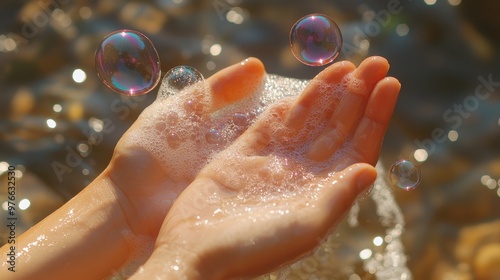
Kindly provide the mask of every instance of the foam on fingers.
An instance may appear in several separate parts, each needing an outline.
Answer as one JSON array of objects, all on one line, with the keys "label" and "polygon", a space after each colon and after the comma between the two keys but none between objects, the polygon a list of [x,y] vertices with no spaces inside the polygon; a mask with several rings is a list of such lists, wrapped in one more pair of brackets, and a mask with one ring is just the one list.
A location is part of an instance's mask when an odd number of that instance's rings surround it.
[{"label": "foam on fingers", "polygon": [[376,163],[385,133],[393,112],[401,86],[395,78],[389,77],[380,81],[375,87],[374,91],[369,100],[363,117],[360,122],[354,134],[351,145],[351,153],[352,157],[360,161],[369,163],[373,165]]},{"label": "foam on fingers", "polygon": [[349,90],[351,94],[357,94],[363,96],[369,95],[372,91],[375,84],[386,76],[389,69],[389,65],[388,61],[384,58],[379,56],[375,56],[367,58],[363,61],[353,73],[353,79],[350,80]]},{"label": "foam on fingers", "polygon": [[[295,103],[289,113],[286,120],[286,125],[292,128],[300,129],[304,126],[304,121],[312,112],[322,108],[328,108],[325,113],[325,119],[329,116],[328,112],[336,108],[340,96],[336,96],[339,90],[337,86],[345,83],[345,77],[356,68],[354,66],[351,62],[343,61],[333,64],[324,70],[314,78],[304,90]],[[323,95],[320,101],[317,95],[319,95]]]}]

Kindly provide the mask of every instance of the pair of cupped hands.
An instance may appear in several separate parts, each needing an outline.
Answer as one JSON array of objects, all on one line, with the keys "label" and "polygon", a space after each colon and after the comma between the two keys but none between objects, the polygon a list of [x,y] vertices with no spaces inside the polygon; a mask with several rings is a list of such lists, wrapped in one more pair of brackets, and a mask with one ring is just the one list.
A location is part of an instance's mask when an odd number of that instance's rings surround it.
[{"label": "pair of cupped hands", "polygon": [[[357,67],[347,60],[332,64],[311,80],[300,95],[283,99],[270,105],[250,126],[243,129],[238,137],[219,138],[216,146],[200,140],[193,149],[177,150],[176,161],[170,162],[162,149],[154,150],[154,143],[168,144],[168,139],[162,139],[157,135],[170,135],[169,131],[189,131],[193,135],[203,135],[212,128],[227,126],[226,109],[252,96],[265,79],[265,68],[260,60],[252,58],[219,71],[204,82],[208,90],[201,94],[159,99],[146,109],[119,141],[109,165],[89,186],[59,209],[20,237],[17,241],[17,272],[8,275],[54,279],[90,279],[106,277],[125,266],[134,267],[134,259],[144,254],[143,240],[155,240],[154,248],[144,263],[136,270],[130,279],[227,279],[256,276],[273,270],[313,250],[350,208],[358,196],[372,185],[377,175],[375,168],[386,129],[391,118],[401,84],[394,78],[386,76],[390,65],[383,57],[368,57]],[[183,116],[169,120],[168,108],[183,108]],[[152,133],[155,127],[156,123],[161,133]],[[4,262],[0,275],[7,270]],[[207,149],[217,151],[207,155]]]},{"label": "pair of cupped hands", "polygon": [[[171,176],[183,171],[173,166],[167,168],[157,168],[166,165],[142,147],[140,142],[125,141],[128,134],[140,132],[142,123],[150,120],[139,117],[117,146],[111,165],[110,177],[127,201],[127,207],[124,211],[133,233],[156,236],[155,250],[134,278],[152,279],[158,275],[168,278],[181,274],[189,279],[222,279],[263,274],[312,250],[350,208],[358,196],[371,186],[377,176],[375,168],[386,129],[391,118],[401,85],[395,78],[387,77],[388,63],[383,57],[368,57],[356,68],[351,62],[343,61],[331,65],[314,78],[300,95],[274,104],[260,115],[255,122],[232,143],[220,143],[222,147],[229,146],[221,151],[204,168],[195,165],[206,162],[205,154],[189,154],[194,169],[202,168],[198,174],[181,179]],[[195,115],[207,115],[248,97],[255,92],[256,84],[261,84],[266,73],[263,64],[257,58],[249,58],[243,62],[223,69],[206,80],[211,96],[209,105],[185,108]],[[306,167],[314,170],[314,165],[323,166],[321,171],[313,172],[300,182],[301,186],[287,186],[296,173]],[[343,91],[341,99],[334,97],[340,93],[331,90],[332,97],[326,101],[320,91],[329,86],[334,89],[338,84]],[[180,195],[171,206],[161,201],[172,201],[171,196],[161,199],[171,184]],[[207,130],[217,125],[217,120],[200,122],[198,129]],[[181,106],[184,104],[169,104],[168,99],[152,106]],[[317,128],[314,133],[302,133],[310,126]],[[174,125],[183,126],[182,119]],[[341,156],[335,153],[343,148]]]}]

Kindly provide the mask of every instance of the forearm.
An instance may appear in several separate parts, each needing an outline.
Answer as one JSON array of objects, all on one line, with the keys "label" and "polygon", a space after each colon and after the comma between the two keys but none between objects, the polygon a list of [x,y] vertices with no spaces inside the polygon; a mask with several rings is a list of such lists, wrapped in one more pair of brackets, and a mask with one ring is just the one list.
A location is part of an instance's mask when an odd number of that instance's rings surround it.
[{"label": "forearm", "polygon": [[[23,234],[17,239],[15,244],[7,244],[0,249],[0,254],[2,258],[2,267],[0,271],[0,279],[100,279],[122,266],[129,254],[129,249],[123,234],[128,230],[127,223],[121,211],[117,196],[117,192],[106,175],[101,175],[75,197],[49,216]],[[15,272],[8,271],[7,255],[11,246],[15,246]]]}]

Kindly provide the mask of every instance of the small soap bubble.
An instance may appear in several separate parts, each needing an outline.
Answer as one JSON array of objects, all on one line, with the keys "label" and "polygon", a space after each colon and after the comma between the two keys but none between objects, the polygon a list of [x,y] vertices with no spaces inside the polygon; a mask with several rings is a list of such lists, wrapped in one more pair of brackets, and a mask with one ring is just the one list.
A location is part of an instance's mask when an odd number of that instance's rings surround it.
[{"label": "small soap bubble", "polygon": [[167,115],[166,119],[166,123],[170,126],[176,126],[179,121],[179,117],[176,112],[171,112]]},{"label": "small soap bubble", "polygon": [[199,82],[203,82],[204,78],[202,74],[194,67],[188,66],[182,65],[184,66],[178,66],[171,69],[166,73],[162,81],[162,88],[166,91],[162,94],[166,96],[171,96],[176,94],[186,88],[195,84]]},{"label": "small soap bubble", "polygon": [[95,66],[99,77],[104,84],[114,91],[123,94],[133,96],[147,93],[153,89],[158,83],[161,77],[160,60],[157,52],[151,41],[144,35],[139,32],[131,30],[120,30],[108,34],[100,43],[97,49],[95,57]]},{"label": "small soap bubble", "polygon": [[181,142],[180,138],[179,137],[176,133],[172,132],[167,134],[167,142],[170,148],[175,149],[177,149],[179,146]]},{"label": "small soap bubble", "polygon": [[163,132],[167,127],[167,126],[164,122],[160,122],[155,124],[155,129],[159,132]]},{"label": "small soap bubble", "polygon": [[201,112],[203,107],[203,106],[199,101],[191,99],[189,99],[184,102],[184,108],[187,112],[191,113],[196,112]]},{"label": "small soap bubble", "polygon": [[214,144],[218,143],[221,137],[221,136],[220,132],[216,129],[212,128],[205,134],[205,136],[207,143]]},{"label": "small soap bubble", "polygon": [[419,168],[412,162],[408,160],[401,160],[394,162],[391,166],[389,173],[390,180],[393,185],[408,191],[413,189],[417,187],[421,180],[421,173]]},{"label": "small soap bubble", "polygon": [[247,115],[245,114],[239,113],[235,113],[233,116],[233,122],[236,126],[240,127],[244,127],[248,126],[249,120]]},{"label": "small soap bubble", "polygon": [[331,62],[337,57],[342,46],[342,36],[339,28],[335,22],[329,17],[323,14],[316,13],[305,16],[296,22],[292,27],[290,33],[290,45],[293,55],[301,62],[310,66],[322,66]]}]

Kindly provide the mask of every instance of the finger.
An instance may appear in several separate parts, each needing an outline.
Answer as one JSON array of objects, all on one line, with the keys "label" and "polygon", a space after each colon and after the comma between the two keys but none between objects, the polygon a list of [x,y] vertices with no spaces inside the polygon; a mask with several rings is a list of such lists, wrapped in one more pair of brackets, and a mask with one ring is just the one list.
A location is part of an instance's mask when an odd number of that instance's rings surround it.
[{"label": "finger", "polygon": [[328,85],[339,85],[344,77],[355,69],[355,67],[351,62],[343,61],[334,64],[325,69],[312,80],[294,104],[291,110],[285,120],[285,125],[290,128],[297,130],[300,130],[303,126],[306,120],[313,112],[324,111],[324,118],[328,117],[336,106],[338,102],[334,93],[327,93],[326,102],[319,103],[318,101],[324,97],[325,97],[324,88]]},{"label": "finger", "polygon": [[204,84],[200,84],[191,91],[185,92],[183,107],[188,113],[203,117],[228,105],[243,99],[257,92],[262,82],[265,72],[263,63],[258,58],[249,58],[241,62],[225,68],[219,71],[206,80]]},{"label": "finger", "polygon": [[283,145],[283,138],[286,138],[290,136],[289,129],[283,125],[284,119],[289,110],[293,99],[289,98],[279,101],[274,104],[258,117],[257,121],[241,136],[238,142],[243,143],[248,151],[257,152],[257,153],[268,147],[274,138],[274,144],[279,145]]},{"label": "finger", "polygon": [[371,57],[367,58],[359,65],[357,69],[354,73],[354,79],[350,81],[348,86],[350,94],[355,94],[363,96],[370,94],[377,82],[386,76],[389,69],[389,63],[384,57],[376,56]]},{"label": "finger", "polygon": [[206,80],[212,93],[212,102],[210,111],[214,111],[220,108],[245,98],[256,92],[261,84],[265,73],[265,69],[263,64],[259,59],[251,57],[239,63],[233,65],[221,70]]},{"label": "finger", "polygon": [[401,86],[398,80],[392,77],[388,77],[379,82],[376,86],[372,95],[369,100],[363,117],[354,134],[351,144],[352,145],[351,152],[354,161],[359,162],[365,162],[373,165],[376,164],[385,133],[393,113]]},{"label": "finger", "polygon": [[323,132],[311,146],[308,152],[308,157],[313,160],[318,161],[322,161],[327,159],[333,155],[343,144],[347,139],[351,137],[365,110],[365,107],[376,83],[382,79],[387,73],[389,65],[386,59],[381,57],[372,57],[363,61],[356,71],[354,71],[353,76],[348,83],[347,92],[338,105],[328,122]]}]

